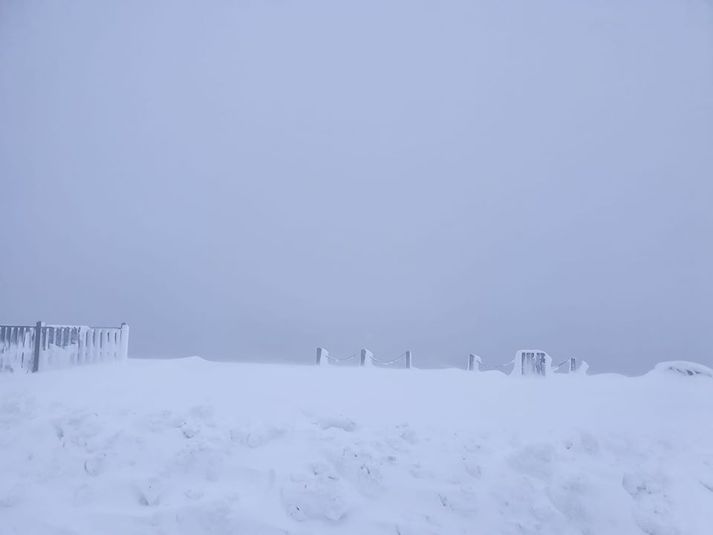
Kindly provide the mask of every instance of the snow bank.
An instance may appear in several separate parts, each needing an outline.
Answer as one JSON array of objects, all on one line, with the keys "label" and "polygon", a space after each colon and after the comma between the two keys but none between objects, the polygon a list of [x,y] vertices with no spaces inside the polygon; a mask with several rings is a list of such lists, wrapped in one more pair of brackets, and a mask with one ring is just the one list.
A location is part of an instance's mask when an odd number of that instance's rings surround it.
[{"label": "snow bank", "polygon": [[552,375],[545,380],[452,370],[399,370],[230,364],[191,359],[168,361],[140,361],[28,375],[0,376],[0,533],[28,535],[203,535],[349,534],[354,535],[498,534],[709,535],[713,524],[713,432],[709,421],[713,406],[713,382],[661,372],[634,379],[617,376]]},{"label": "snow bank", "polygon": [[693,376],[709,378],[713,378],[713,370],[710,368],[701,364],[685,361],[670,361],[657,364],[651,373],[657,373],[676,374],[693,377]]}]

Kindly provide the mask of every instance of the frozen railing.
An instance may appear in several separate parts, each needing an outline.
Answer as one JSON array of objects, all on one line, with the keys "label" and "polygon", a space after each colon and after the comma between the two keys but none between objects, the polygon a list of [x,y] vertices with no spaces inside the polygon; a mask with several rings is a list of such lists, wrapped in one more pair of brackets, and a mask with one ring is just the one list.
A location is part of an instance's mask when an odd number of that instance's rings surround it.
[{"label": "frozen railing", "polygon": [[546,352],[539,350],[519,350],[516,354],[512,375],[532,376],[533,375],[546,376],[552,373],[552,358]]},{"label": "frozen railing", "polygon": [[41,321],[34,326],[22,326],[0,325],[0,371],[24,372],[35,372],[100,362],[124,360],[128,355],[129,326],[124,323],[119,328],[58,325],[47,325]]},{"label": "frozen railing", "polygon": [[494,370],[511,375],[518,376],[545,376],[555,373],[569,373],[586,374],[589,367],[585,361],[579,361],[575,358],[571,357],[553,366],[553,360],[547,353],[541,350],[521,350],[516,353],[515,358],[507,364],[503,365],[489,366],[484,365],[481,358],[477,355],[473,354],[469,354],[466,366],[466,370],[471,371],[492,371]]},{"label": "frozen railing", "polygon": [[[573,356],[553,366],[553,359],[543,350],[518,350],[515,358],[506,364],[498,365],[485,365],[481,357],[473,353],[469,354],[465,367],[467,371],[475,372],[484,371],[495,371],[514,376],[546,376],[556,373],[569,373],[586,374],[589,366],[585,361],[578,361]],[[393,358],[389,359],[377,358],[371,350],[364,348],[347,356],[339,356],[330,354],[328,350],[319,346],[316,351],[316,365],[321,366],[337,366],[399,368],[408,369],[412,367],[412,352],[408,350]]]},{"label": "frozen railing", "polygon": [[318,366],[333,365],[355,365],[366,367],[403,368],[408,369],[412,367],[412,352],[408,350],[393,358],[387,359],[380,359],[376,357],[372,351],[364,348],[359,351],[348,356],[343,357],[332,355],[324,348],[318,347],[316,353],[316,363]]},{"label": "frozen railing", "polygon": [[412,366],[412,351],[407,350],[396,356],[389,358],[378,358],[370,350],[361,350],[366,352],[364,359],[364,365],[369,366],[385,368],[397,368],[410,369]]}]

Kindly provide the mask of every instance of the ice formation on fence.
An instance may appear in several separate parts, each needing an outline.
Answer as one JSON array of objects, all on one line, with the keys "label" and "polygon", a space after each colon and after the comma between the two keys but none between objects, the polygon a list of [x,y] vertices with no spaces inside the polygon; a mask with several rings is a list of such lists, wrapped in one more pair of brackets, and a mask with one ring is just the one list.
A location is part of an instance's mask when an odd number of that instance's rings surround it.
[{"label": "ice formation on fence", "polygon": [[373,352],[365,348],[363,348],[358,352],[345,357],[341,357],[332,355],[324,348],[318,347],[316,354],[316,364],[320,366],[338,366],[342,365],[346,366],[350,365],[354,366],[371,367],[389,367],[412,368],[412,352],[408,350],[391,359],[380,359],[375,356]]},{"label": "ice formation on fence", "polygon": [[511,375],[518,376],[529,376],[533,375],[546,376],[552,374],[552,358],[546,352],[539,350],[519,350],[516,354],[514,365]]},{"label": "ice formation on fence", "polygon": [[[512,361],[504,365],[492,366],[486,366],[479,355],[471,353],[468,357],[466,364],[466,371],[495,371],[515,376],[547,376],[553,373],[581,374],[585,376],[590,366],[584,361],[579,361],[573,357],[568,358],[557,365],[553,365],[553,360],[546,352],[539,350],[519,350]],[[371,351],[365,348],[348,356],[343,357],[332,355],[325,348],[319,347],[316,353],[316,364],[320,366],[353,366],[392,368],[404,368],[408,369],[412,367],[412,352],[408,350],[391,359],[380,359]]]},{"label": "ice formation on fence", "polygon": [[35,326],[0,326],[0,371],[20,371],[33,372],[98,362],[123,360],[127,358],[129,329],[125,323],[120,328],[111,328],[59,325],[46,325],[40,322]]},{"label": "ice formation on fence", "polygon": [[5,371],[18,371],[24,369],[31,369],[34,357],[34,343],[36,328],[28,326],[0,326],[0,372]]}]

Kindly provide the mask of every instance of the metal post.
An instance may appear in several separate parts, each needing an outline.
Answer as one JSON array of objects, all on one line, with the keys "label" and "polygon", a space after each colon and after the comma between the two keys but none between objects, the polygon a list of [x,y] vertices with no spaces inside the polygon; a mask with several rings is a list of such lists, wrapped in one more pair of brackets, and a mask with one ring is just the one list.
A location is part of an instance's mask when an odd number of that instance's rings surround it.
[{"label": "metal post", "polygon": [[360,362],[360,366],[365,367],[369,367],[373,365],[372,359],[374,354],[369,350],[363,347],[361,350]]},{"label": "metal post", "polygon": [[328,353],[325,348],[318,347],[316,351],[316,363],[319,367],[319,365],[327,364],[327,361],[326,361]]},{"label": "metal post", "polygon": [[406,353],[406,368],[409,369],[412,367],[412,352],[409,350],[407,350]]},{"label": "metal post", "polygon": [[93,334],[93,329],[87,326],[84,332],[85,344],[85,350],[84,348],[85,356],[85,362],[90,363],[94,362],[93,357],[93,339],[92,332]]},{"label": "metal post", "polygon": [[92,328],[90,332],[91,332],[91,344],[92,362],[94,363],[98,361],[98,353],[99,355],[98,346],[97,335],[98,331],[96,328]]},{"label": "metal post", "polygon": [[41,350],[41,341],[44,322],[38,321],[35,328],[34,352],[33,357],[32,372],[35,373],[39,371],[40,358]]},{"label": "metal post", "polygon": [[480,370],[480,366],[481,360],[477,355],[471,353],[468,360],[467,369],[469,371],[478,371]]},{"label": "metal post", "polygon": [[82,327],[77,327],[77,364],[84,364],[84,333]]}]

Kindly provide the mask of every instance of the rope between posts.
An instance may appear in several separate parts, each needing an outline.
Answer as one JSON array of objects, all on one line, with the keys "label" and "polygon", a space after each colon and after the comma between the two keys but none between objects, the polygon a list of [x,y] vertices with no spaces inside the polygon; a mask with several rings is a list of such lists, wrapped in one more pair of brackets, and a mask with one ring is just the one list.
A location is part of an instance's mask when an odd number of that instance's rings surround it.
[{"label": "rope between posts", "polygon": [[406,357],[407,351],[402,352],[400,355],[393,359],[388,361],[384,361],[376,359],[372,354],[371,359],[374,363],[382,365],[389,365],[393,364],[402,359],[402,357]]},{"label": "rope between posts", "polygon": [[355,353],[351,355],[346,357],[339,357],[328,354],[326,356],[327,359],[330,360],[337,362],[342,362],[350,360],[355,358],[355,357],[359,354]]}]

